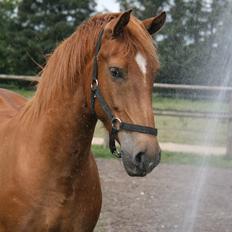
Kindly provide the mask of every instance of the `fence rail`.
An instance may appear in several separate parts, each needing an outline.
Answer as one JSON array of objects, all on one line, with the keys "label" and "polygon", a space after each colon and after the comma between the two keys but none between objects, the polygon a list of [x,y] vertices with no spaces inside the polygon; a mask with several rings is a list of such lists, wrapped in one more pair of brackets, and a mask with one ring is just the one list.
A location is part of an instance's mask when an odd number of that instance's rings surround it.
[{"label": "fence rail", "polygon": [[20,80],[24,81],[37,82],[39,81],[39,77],[35,76],[26,76],[20,75],[22,76],[18,75],[10,75],[0,74],[0,79],[7,80]]},{"label": "fence rail", "polygon": [[167,89],[171,89],[188,90],[199,90],[216,91],[227,91],[232,92],[232,87],[220,86],[209,86],[193,85],[175,84],[168,84],[158,83],[154,83],[153,86],[154,88]]},{"label": "fence rail", "polygon": [[[159,109],[155,109],[155,114],[163,116],[180,117],[204,118],[216,118],[220,120],[228,120],[228,124],[227,145],[227,150],[226,154],[228,158],[232,159],[232,87],[220,86],[209,86],[193,85],[171,84],[160,83],[156,83],[152,86],[156,89],[158,88],[161,89],[165,89],[188,90],[192,90],[218,92],[222,91],[225,92],[229,92],[230,96],[230,97],[229,105],[231,105],[229,113],[211,112],[203,112],[176,110]],[[39,77],[33,76],[28,76],[8,75],[0,74],[0,79],[9,80],[19,80],[35,82],[39,82]]]},{"label": "fence rail", "polygon": [[153,111],[155,115],[164,116],[174,117],[195,118],[206,118],[213,119],[226,120],[230,120],[232,119],[232,115],[231,113],[217,112],[209,112],[193,111],[175,110],[162,109],[158,109],[154,108]]},{"label": "fence rail", "polygon": [[[209,86],[193,85],[175,84],[156,83],[154,83],[153,86],[154,88],[167,89],[172,89],[191,90],[198,90],[217,91],[227,91],[232,92],[232,87],[218,86]],[[15,75],[10,75],[0,74],[0,79],[7,80],[22,80],[27,81],[38,82],[40,78],[39,76],[33,76]]]}]

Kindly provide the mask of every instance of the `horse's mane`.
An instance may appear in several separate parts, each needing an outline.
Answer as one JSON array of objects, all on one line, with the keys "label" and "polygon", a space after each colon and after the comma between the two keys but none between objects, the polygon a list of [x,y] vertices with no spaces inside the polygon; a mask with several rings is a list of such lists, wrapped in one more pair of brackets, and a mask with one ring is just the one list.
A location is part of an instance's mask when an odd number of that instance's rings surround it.
[{"label": "horse's mane", "polygon": [[[32,101],[28,103],[28,106],[32,105],[36,106],[33,114],[38,115],[39,111],[45,108],[48,108],[51,100],[64,93],[67,91],[71,94],[75,89],[75,84],[82,73],[88,59],[93,58],[96,43],[99,33],[105,26],[109,22],[113,19],[118,17],[120,13],[108,13],[106,14],[100,14],[92,17],[80,25],[74,33],[60,44],[49,57],[46,65],[41,73],[41,79],[36,93]],[[122,35],[126,37],[124,46],[126,52],[135,53],[138,48],[144,52],[148,57],[150,63],[152,62],[159,63],[155,49],[156,49],[151,40],[149,35],[136,18],[132,16],[130,22],[132,26]]]}]

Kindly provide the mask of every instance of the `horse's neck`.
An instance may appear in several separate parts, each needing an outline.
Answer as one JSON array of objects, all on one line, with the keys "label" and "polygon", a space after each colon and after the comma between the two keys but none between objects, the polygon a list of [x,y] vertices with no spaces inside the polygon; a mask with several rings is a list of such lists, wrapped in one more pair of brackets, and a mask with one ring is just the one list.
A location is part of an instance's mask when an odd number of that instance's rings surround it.
[{"label": "horse's neck", "polygon": [[[28,127],[33,128],[33,132],[32,136],[36,137],[34,140],[38,141],[37,145],[40,152],[47,157],[52,166],[58,163],[57,167],[62,168],[57,172],[65,172],[65,175],[72,170],[74,164],[79,165],[87,159],[89,154],[92,139],[96,123],[96,119],[90,114],[87,106],[83,87],[78,87],[75,94],[69,94],[64,92],[55,98],[49,103],[49,107],[42,109],[38,114],[34,113],[39,110],[35,108],[40,107],[40,98],[36,97],[32,100],[30,108],[27,113],[33,115],[31,125]],[[40,153],[35,155],[41,155]]]},{"label": "horse's neck", "polygon": [[83,70],[77,59],[78,55],[72,53],[79,50],[75,48],[78,45],[76,35],[75,33],[65,41],[57,48],[49,59],[48,63],[43,72],[41,81],[36,94],[34,98],[29,106],[29,110],[25,112],[25,115],[28,120],[36,130],[36,140],[39,141],[39,150],[48,156],[61,162],[70,162],[71,158],[79,159],[76,162],[83,159],[88,156],[89,151],[96,123],[96,119],[91,114],[89,109],[87,109],[87,105],[90,89],[86,91],[87,82],[90,81],[88,77],[91,75],[91,60],[86,64]]}]

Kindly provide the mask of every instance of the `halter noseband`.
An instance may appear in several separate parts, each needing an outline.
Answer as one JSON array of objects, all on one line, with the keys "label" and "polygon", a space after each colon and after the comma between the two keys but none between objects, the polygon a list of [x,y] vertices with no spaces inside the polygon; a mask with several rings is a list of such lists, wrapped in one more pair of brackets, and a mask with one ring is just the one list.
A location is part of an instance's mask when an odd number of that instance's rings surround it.
[{"label": "halter noseband", "polygon": [[110,108],[106,102],[100,91],[98,84],[98,65],[97,58],[99,51],[101,47],[102,38],[104,31],[103,29],[99,34],[97,42],[96,47],[94,58],[93,70],[92,74],[91,95],[91,110],[93,114],[95,113],[94,108],[95,98],[97,98],[99,102],[101,107],[106,114],[112,125],[112,128],[110,133],[109,146],[112,154],[119,158],[121,157],[121,153],[117,150],[115,143],[116,138],[117,134],[120,130],[125,130],[129,131],[136,132],[153,135],[153,136],[157,136],[158,130],[155,128],[134,124],[131,124],[123,122],[117,117],[115,117]]}]

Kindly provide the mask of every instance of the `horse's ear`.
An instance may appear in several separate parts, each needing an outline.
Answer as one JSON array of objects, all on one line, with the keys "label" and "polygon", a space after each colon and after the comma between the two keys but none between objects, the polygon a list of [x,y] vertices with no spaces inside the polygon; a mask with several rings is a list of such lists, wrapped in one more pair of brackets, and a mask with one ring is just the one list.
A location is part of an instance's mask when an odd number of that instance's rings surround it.
[{"label": "horse's ear", "polygon": [[152,35],[153,34],[160,30],[164,24],[166,20],[166,14],[167,13],[163,12],[158,15],[158,16],[150,18],[143,20],[143,23],[148,32]]},{"label": "horse's ear", "polygon": [[132,11],[131,9],[127,11],[126,11],[120,15],[119,16],[116,20],[113,26],[112,33],[113,37],[116,37],[120,35],[123,31],[123,30],[129,22],[130,18],[130,15]]}]

